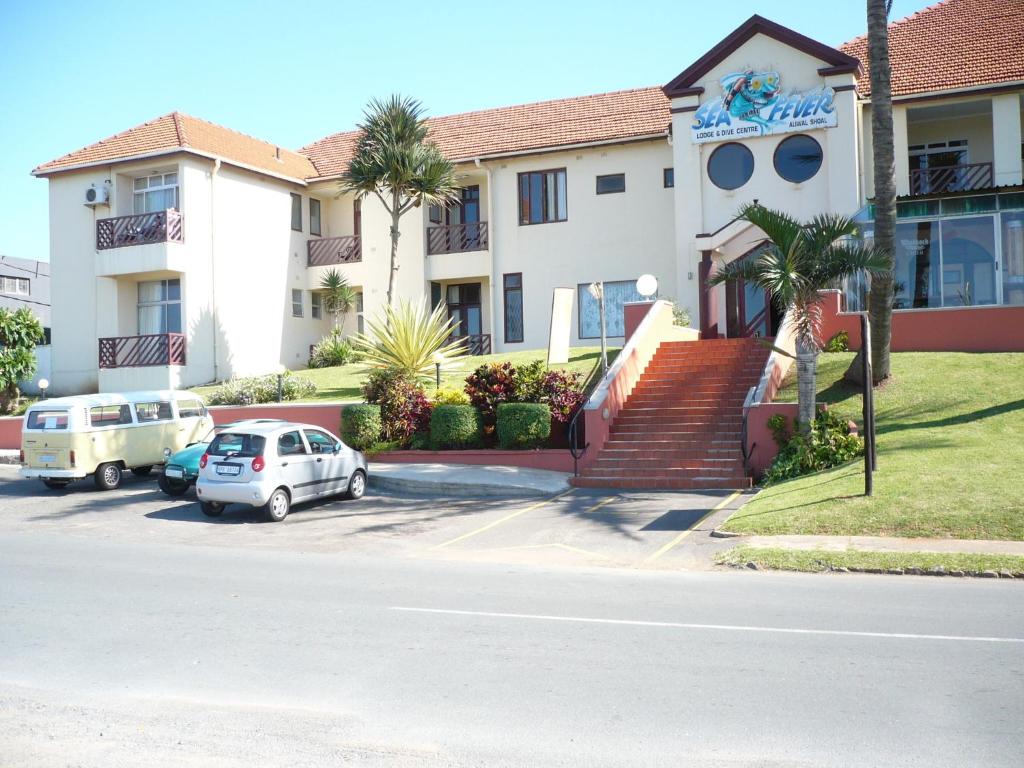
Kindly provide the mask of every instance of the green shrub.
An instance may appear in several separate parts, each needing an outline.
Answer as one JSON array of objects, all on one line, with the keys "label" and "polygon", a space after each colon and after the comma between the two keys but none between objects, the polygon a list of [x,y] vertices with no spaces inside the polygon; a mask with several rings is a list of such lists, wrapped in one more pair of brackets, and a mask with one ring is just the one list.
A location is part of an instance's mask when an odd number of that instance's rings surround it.
[{"label": "green shrub", "polygon": [[435,394],[433,398],[434,405],[470,405],[470,398],[462,391],[451,389],[440,389]]},{"label": "green shrub", "polygon": [[347,340],[343,338],[340,329],[335,328],[314,346],[309,362],[309,368],[322,368],[340,366],[355,361],[355,352]]},{"label": "green shrub", "polygon": [[502,449],[518,449],[538,447],[550,436],[551,408],[545,404],[527,403],[504,403],[497,406],[497,425],[496,429],[499,445]]},{"label": "green shrub", "polygon": [[672,312],[673,316],[673,323],[675,326],[686,327],[690,327],[691,323],[691,317],[689,308],[685,308],[681,307],[676,304],[673,304]]},{"label": "green shrub", "polygon": [[[824,408],[813,423],[810,435],[796,434],[788,439],[763,477],[763,483],[767,485],[809,473],[816,472],[848,462],[864,454],[864,440],[850,433],[849,422]],[[787,433],[784,416],[779,415],[781,423],[773,416],[769,421],[769,426],[778,441]]]},{"label": "green shrub", "polygon": [[480,413],[474,406],[466,405],[440,404],[433,409],[430,420],[430,447],[436,450],[466,448],[478,446],[481,442],[482,428]]},{"label": "green shrub", "polygon": [[544,394],[543,387],[546,370],[546,362],[539,359],[514,368],[513,381],[514,391],[512,400],[516,402],[533,403],[541,402]]},{"label": "green shrub", "polygon": [[828,353],[845,352],[849,351],[849,335],[847,331],[843,330],[838,332],[827,341],[824,347],[823,351]]},{"label": "green shrub", "polygon": [[343,407],[341,421],[341,438],[348,445],[359,450],[363,450],[380,440],[382,431],[381,410],[380,405],[366,404],[352,404]]},{"label": "green shrub", "polygon": [[432,405],[425,395],[422,384],[417,380],[394,369],[374,369],[362,387],[364,395],[368,403],[380,405],[383,435],[386,440],[397,440],[408,446],[414,434],[428,431],[430,413]]},{"label": "green shrub", "polygon": [[[276,402],[278,395],[278,377],[276,373],[263,376],[233,379],[223,383],[212,392],[206,400],[209,405],[249,405],[263,403]],[[282,384],[282,400],[293,401],[310,397],[316,393],[316,385],[307,379],[285,371]]]}]

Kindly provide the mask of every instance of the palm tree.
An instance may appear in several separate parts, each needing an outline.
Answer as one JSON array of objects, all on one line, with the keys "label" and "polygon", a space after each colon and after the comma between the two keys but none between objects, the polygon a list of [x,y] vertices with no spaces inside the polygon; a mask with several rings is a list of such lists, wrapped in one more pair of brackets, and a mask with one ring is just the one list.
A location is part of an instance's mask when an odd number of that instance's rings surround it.
[{"label": "palm tree", "polygon": [[425,205],[449,205],[457,199],[457,189],[453,166],[433,143],[427,142],[428,128],[420,102],[410,98],[394,95],[385,101],[373,100],[367,109],[357,142],[355,153],[340,181],[341,193],[354,193],[360,198],[374,193],[391,216],[391,254],[387,301],[390,306],[395,296],[395,283],[399,267],[398,256],[399,225],[401,217],[411,209]]},{"label": "palm tree", "polygon": [[327,312],[333,316],[335,330],[341,329],[344,325],[346,315],[356,306],[358,293],[348,283],[346,279],[335,269],[330,269],[321,279],[320,288],[322,289],[324,306]]},{"label": "palm tree", "polygon": [[755,204],[742,208],[738,217],[757,227],[764,233],[763,250],[759,257],[728,263],[710,278],[711,286],[741,279],[764,290],[779,309],[786,312],[795,335],[798,382],[799,420],[801,430],[808,432],[816,413],[816,365],[820,347],[818,339],[820,320],[820,290],[834,286],[839,280],[862,271],[875,275],[888,268],[888,260],[876,248],[862,246],[852,239],[857,234],[857,226],[851,219],[833,214],[820,214],[804,225],[787,214]]}]

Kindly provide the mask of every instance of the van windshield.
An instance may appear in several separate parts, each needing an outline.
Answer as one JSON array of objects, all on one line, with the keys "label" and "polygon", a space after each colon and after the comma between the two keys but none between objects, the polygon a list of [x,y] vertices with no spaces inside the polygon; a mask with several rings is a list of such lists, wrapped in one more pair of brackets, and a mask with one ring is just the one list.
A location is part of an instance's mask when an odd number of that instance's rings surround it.
[{"label": "van windshield", "polygon": [[57,410],[44,409],[30,411],[28,415],[26,428],[32,430],[66,430],[68,427],[68,420],[69,412],[66,410]]},{"label": "van windshield", "polygon": [[225,432],[218,435],[210,445],[207,452],[212,455],[221,456],[233,456],[243,458],[251,458],[262,455],[266,441],[263,436],[240,433]]}]

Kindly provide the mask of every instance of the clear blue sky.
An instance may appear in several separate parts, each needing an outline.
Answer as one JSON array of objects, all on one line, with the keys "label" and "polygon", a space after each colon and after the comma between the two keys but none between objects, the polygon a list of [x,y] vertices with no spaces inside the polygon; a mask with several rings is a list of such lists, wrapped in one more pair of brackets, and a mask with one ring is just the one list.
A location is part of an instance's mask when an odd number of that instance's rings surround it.
[{"label": "clear blue sky", "polygon": [[[0,0],[0,254],[48,260],[48,183],[28,175],[36,165],[170,111],[179,110],[293,149],[333,132],[353,128],[369,98],[400,92],[421,99],[432,115],[665,83],[755,12],[833,46],[865,31],[864,0],[777,0],[771,3],[676,0],[559,0],[433,4],[420,2],[261,2],[176,0],[171,3]],[[925,7],[928,0],[894,0],[893,19]]]}]

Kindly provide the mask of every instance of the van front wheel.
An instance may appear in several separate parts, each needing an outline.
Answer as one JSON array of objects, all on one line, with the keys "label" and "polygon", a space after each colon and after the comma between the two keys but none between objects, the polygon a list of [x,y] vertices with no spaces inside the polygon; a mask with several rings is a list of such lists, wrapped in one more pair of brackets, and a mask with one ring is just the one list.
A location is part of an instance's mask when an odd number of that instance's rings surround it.
[{"label": "van front wheel", "polygon": [[101,490],[113,490],[118,488],[121,483],[122,475],[122,469],[115,463],[105,463],[96,468],[94,477],[95,485]]}]

